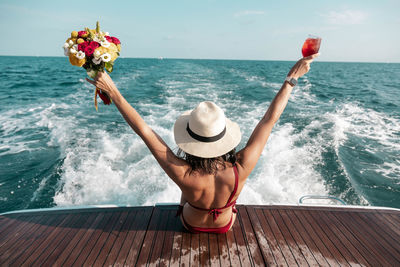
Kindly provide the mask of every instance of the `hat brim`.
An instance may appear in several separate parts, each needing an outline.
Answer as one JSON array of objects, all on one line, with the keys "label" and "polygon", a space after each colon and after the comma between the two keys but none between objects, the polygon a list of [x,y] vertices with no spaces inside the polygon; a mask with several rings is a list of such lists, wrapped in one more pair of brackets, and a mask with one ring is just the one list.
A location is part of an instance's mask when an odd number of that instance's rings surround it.
[{"label": "hat brim", "polygon": [[212,158],[217,157],[223,155],[227,153],[233,149],[240,143],[241,137],[240,127],[235,123],[226,118],[226,132],[224,136],[220,139],[214,142],[202,142],[195,139],[190,136],[186,129],[190,117],[191,109],[182,114],[176,121],[174,125],[174,135],[175,141],[179,148],[185,152],[198,157],[207,158]]}]

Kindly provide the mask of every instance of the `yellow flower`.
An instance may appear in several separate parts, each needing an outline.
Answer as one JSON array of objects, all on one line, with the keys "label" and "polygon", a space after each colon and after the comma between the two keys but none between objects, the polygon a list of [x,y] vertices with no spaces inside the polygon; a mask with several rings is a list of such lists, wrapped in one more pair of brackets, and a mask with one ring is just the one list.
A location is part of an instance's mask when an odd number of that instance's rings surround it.
[{"label": "yellow flower", "polygon": [[66,41],[66,43],[69,43],[69,41],[72,41],[74,45],[76,42],[76,38],[68,38]]},{"label": "yellow flower", "polygon": [[86,61],[86,59],[85,58],[81,59],[78,59],[75,55],[75,54],[70,53],[69,58],[69,60],[72,65],[80,67],[84,65]]},{"label": "yellow flower", "polygon": [[78,36],[78,32],[76,31],[72,31],[71,34],[71,38],[77,38]]},{"label": "yellow flower", "polygon": [[118,44],[117,45],[118,52],[122,51],[121,50],[121,46],[122,45]]},{"label": "yellow flower", "polygon": [[111,43],[109,47],[107,48],[101,46],[95,49],[95,54],[100,53],[98,54],[102,55],[106,53],[110,54],[111,58],[111,61],[114,61],[118,56],[117,52],[118,52],[117,46],[115,44]]},{"label": "yellow flower", "polygon": [[77,39],[76,43],[79,44],[83,43],[84,41],[85,43],[84,39],[80,38],[78,39]]}]

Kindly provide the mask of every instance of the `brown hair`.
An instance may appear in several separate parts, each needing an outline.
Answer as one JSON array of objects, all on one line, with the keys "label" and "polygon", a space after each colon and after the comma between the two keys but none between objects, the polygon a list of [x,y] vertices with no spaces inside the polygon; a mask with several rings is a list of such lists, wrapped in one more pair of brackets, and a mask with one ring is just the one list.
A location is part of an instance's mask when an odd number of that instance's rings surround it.
[{"label": "brown hair", "polygon": [[190,172],[195,171],[202,171],[208,174],[214,174],[218,171],[218,167],[222,165],[225,170],[226,166],[225,163],[228,162],[235,164],[236,162],[236,148],[223,155],[218,157],[212,158],[203,158],[192,155],[187,153],[180,149],[179,148],[177,152],[177,156],[183,159],[189,164],[191,168]]}]

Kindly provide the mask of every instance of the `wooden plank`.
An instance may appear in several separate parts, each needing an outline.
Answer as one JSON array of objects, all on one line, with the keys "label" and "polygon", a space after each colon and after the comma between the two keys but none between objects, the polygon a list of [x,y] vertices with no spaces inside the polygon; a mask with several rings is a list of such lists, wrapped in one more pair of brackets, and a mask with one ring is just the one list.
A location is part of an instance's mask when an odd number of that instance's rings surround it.
[{"label": "wooden plank", "polygon": [[324,218],[325,218],[333,223],[337,228],[338,236],[340,232],[351,244],[346,244],[352,249],[352,253],[355,254],[354,247],[362,256],[355,255],[356,259],[361,263],[364,263],[363,258],[367,261],[364,265],[371,266],[377,266],[381,265],[380,263],[367,247],[366,249],[364,244],[353,235],[353,231],[359,231],[359,229],[353,229],[349,230],[346,226],[346,222],[341,221],[335,216],[333,212],[327,212],[324,214]]},{"label": "wooden plank", "polygon": [[386,227],[390,229],[398,235],[400,235],[400,222],[396,222],[396,219],[389,214],[385,214],[380,212],[380,213],[385,220]]},{"label": "wooden plank", "polygon": [[232,231],[236,242],[238,253],[238,255],[240,259],[241,264],[244,266],[252,266],[252,262],[251,257],[248,250],[247,244],[245,243],[244,234],[242,231],[240,220],[240,215],[239,217],[237,212],[237,216],[232,228],[230,231]]},{"label": "wooden plank", "polygon": [[90,251],[89,252],[86,258],[84,257],[79,257],[75,263],[73,264],[80,265],[93,266],[93,264],[102,250],[102,249],[108,238],[111,232],[121,215],[121,212],[117,211],[116,212],[112,212],[112,215],[110,219],[107,223],[103,228],[99,229],[98,233],[96,233],[92,235],[92,239],[87,243],[86,247],[90,248],[86,251]]},{"label": "wooden plank", "polygon": [[4,234],[0,235],[0,255],[2,255],[3,254],[5,250],[9,250],[13,245],[14,244],[20,240],[20,238],[24,238],[24,233],[28,232],[29,233],[31,228],[38,226],[38,222],[42,220],[42,216],[33,216],[29,218],[23,217],[19,220],[11,221],[14,227],[12,228],[10,227],[9,231],[5,232]]},{"label": "wooden plank", "polygon": [[219,255],[221,266],[232,266],[230,259],[230,257],[228,247],[227,238],[226,234],[220,234],[222,235],[217,235],[218,250],[220,254]]},{"label": "wooden plank", "polygon": [[209,246],[208,239],[210,234],[206,233],[200,233],[199,236],[199,251],[200,265],[203,266],[210,266]]},{"label": "wooden plank", "polygon": [[[0,217],[2,221],[0,224],[0,237],[4,235],[6,235],[10,232],[14,230],[12,229],[17,226],[16,223],[18,223],[18,224],[22,221],[26,221],[27,219],[25,218],[28,218],[22,214],[12,214],[6,215],[8,214],[4,215],[0,215]],[[28,217],[30,219],[31,216]]]},{"label": "wooden plank", "polygon": [[227,238],[227,243],[229,254],[230,260],[232,265],[235,266],[240,266],[240,261],[239,252],[234,235],[232,229],[225,234]]},{"label": "wooden plank", "polygon": [[371,239],[368,235],[367,236],[364,229],[365,225],[364,224],[360,225],[356,224],[353,223],[353,217],[345,212],[332,212],[337,219],[340,220],[345,227],[367,248],[369,252],[373,254],[380,263],[382,265],[391,266],[391,265],[384,257],[381,253],[386,251],[384,251],[372,244],[377,244],[375,240]]},{"label": "wooden plank", "polygon": [[150,260],[149,258],[148,264],[150,267],[154,267],[159,265],[159,263],[161,256],[162,251],[164,244],[166,231],[165,230],[168,220],[169,212],[167,209],[163,209],[159,207],[155,207],[155,209],[159,209],[161,213],[161,215],[158,222],[157,229],[157,230],[154,236],[153,245],[150,255]]},{"label": "wooden plank", "polygon": [[198,267],[201,266],[200,262],[199,249],[199,245],[200,241],[199,236],[198,234],[191,234],[191,247],[190,262],[190,266],[194,266]]},{"label": "wooden plank", "polygon": [[108,230],[106,228],[105,231],[110,233],[109,234],[107,238],[106,240],[105,238],[104,244],[99,253],[96,259],[93,263],[93,264],[87,259],[85,263],[86,264],[96,266],[102,266],[106,259],[109,255],[114,243],[119,235],[122,227],[125,223],[129,212],[128,210],[121,212],[120,216],[115,223],[112,228]]},{"label": "wooden plank", "polygon": [[[42,244],[51,233],[55,231],[59,224],[63,222],[67,219],[67,215],[62,215],[60,216],[55,216],[54,220],[53,221],[51,216],[48,217],[50,221],[50,223],[44,222],[42,222],[42,224],[39,228],[38,232],[42,234],[34,236],[35,237],[31,239],[31,244]],[[43,252],[40,250],[41,246],[40,245],[38,250],[38,246],[34,245],[29,245],[30,246],[24,246],[24,247],[28,248],[22,252],[14,261],[10,262],[10,265],[19,266],[21,266],[30,255],[36,251],[41,252]]]},{"label": "wooden plank", "polygon": [[261,252],[265,262],[269,262],[273,261],[270,265],[287,265],[286,261],[278,245],[274,236],[273,236],[268,224],[265,222],[265,217],[259,218],[256,213],[256,209],[252,207],[247,207],[246,209],[248,213],[250,220],[255,232],[258,243],[260,246]]},{"label": "wooden plank", "polygon": [[169,209],[168,212],[168,220],[167,225],[165,231],[166,231],[164,241],[164,245],[162,249],[160,258],[160,262],[159,266],[169,266],[171,263],[172,253],[174,240],[174,236],[175,232],[177,229],[176,225],[179,225],[179,220],[175,215],[175,210]]},{"label": "wooden plank", "polygon": [[[270,226],[273,234],[274,235],[289,266],[299,265],[304,266],[307,264],[303,256],[295,243],[292,238],[290,240],[286,240],[285,237],[289,238],[290,234],[282,233],[274,218],[271,213],[269,209],[263,210],[260,209],[259,216],[263,216],[264,215],[267,222]],[[290,243],[287,242],[290,241]]]},{"label": "wooden plank", "polygon": [[[286,220],[286,222],[280,212],[280,210],[271,210],[272,215],[279,226],[279,227],[283,233],[287,233],[285,234],[289,236],[285,236],[286,241],[291,240],[290,243],[291,242],[295,243],[299,250],[299,254],[300,252],[304,257],[307,262],[307,264],[311,266],[315,266],[318,265],[318,264],[313,254],[305,243],[304,241],[296,229],[290,221]],[[290,232],[290,235],[286,234]]]},{"label": "wooden plank", "polygon": [[10,227],[16,223],[14,222],[18,222],[22,221],[18,218],[23,215],[21,214],[8,214],[4,215],[0,215],[0,236],[3,236],[4,233],[8,233],[10,231]]},{"label": "wooden plank", "polygon": [[146,265],[149,260],[155,240],[155,238],[157,231],[158,226],[160,222],[161,210],[159,209],[153,208],[152,216],[151,216],[148,228],[143,240],[142,247],[140,248],[140,252],[138,255],[138,250],[134,248],[130,250],[130,252],[128,255],[126,265],[129,265],[128,262],[132,263],[133,261],[134,263],[137,255],[137,258],[136,265],[140,266],[145,265]]},{"label": "wooden plank", "polygon": [[[397,231],[393,231],[393,230],[390,226],[388,227],[389,222],[385,219],[383,215],[379,213],[375,213],[377,214],[359,214],[364,220],[365,221],[369,222],[376,226],[376,230],[381,233],[390,244],[400,244],[400,230],[396,232]],[[396,247],[400,250],[399,246]]]},{"label": "wooden plank", "polygon": [[115,240],[113,245],[108,253],[107,257],[104,262],[100,262],[100,259],[96,260],[96,264],[98,264],[104,266],[112,266],[116,261],[116,259],[122,247],[129,232],[129,230],[131,226],[135,221],[135,217],[137,217],[137,214],[141,212],[144,213],[144,210],[142,211],[135,209],[133,209],[128,212],[128,214],[126,218],[123,222],[123,224],[120,229],[118,235]]},{"label": "wooden plank", "polygon": [[[360,220],[361,220],[368,226],[367,230],[372,237],[383,247],[387,250],[398,263],[399,267],[400,265],[400,250],[396,250],[396,242],[398,245],[398,242],[396,241],[390,236],[380,227],[376,224],[377,218],[382,216],[378,213],[374,213],[375,218],[376,219],[372,220],[367,219],[365,215],[360,213],[356,213],[352,216],[358,216]],[[400,248],[400,246],[397,247]]]},{"label": "wooden plank", "polygon": [[[292,220],[299,230],[303,238],[308,238],[308,236],[315,245],[315,248],[317,248],[322,254],[323,255],[330,266],[340,266],[339,262],[335,258],[331,252],[330,250],[330,246],[326,245],[324,241],[318,234],[314,229],[301,214],[302,213],[297,214],[293,211],[295,210],[290,210],[286,209],[286,211],[288,215]],[[313,250],[316,251],[315,249]]]},{"label": "wooden plank", "polygon": [[339,266],[339,263],[335,260],[333,256],[324,244],[324,243],[320,238],[315,232],[310,225],[307,224],[303,225],[303,222],[299,220],[297,216],[294,214],[292,210],[286,210],[279,210],[284,219],[286,214],[287,218],[286,221],[290,221],[297,230],[310,249],[320,265],[323,266],[329,265],[330,266]]},{"label": "wooden plank", "polygon": [[[306,213],[310,215],[319,227],[321,227],[325,233],[330,239],[335,246],[340,252],[346,260],[350,265],[351,266],[359,266],[359,262],[353,255],[350,250],[351,249],[347,247],[351,245],[351,244],[344,236],[340,235],[339,239],[332,230],[335,226],[330,220],[325,221],[322,216],[326,212],[316,211],[307,211],[303,212]],[[352,251],[357,255],[355,256],[361,256],[355,248],[354,249],[356,250]],[[341,239],[341,237],[344,237],[344,239]]]},{"label": "wooden plank", "polygon": [[25,225],[21,230],[20,228],[20,233],[8,242],[2,247],[0,249],[0,263],[3,263],[3,265],[7,265],[11,262],[18,256],[25,251],[26,248],[30,245],[37,234],[46,229],[44,228],[39,228],[42,226],[41,222],[47,220],[41,216],[34,216],[30,222],[30,225]]},{"label": "wooden plank", "polygon": [[252,265],[260,266],[265,264],[270,265],[274,265],[275,263],[274,259],[272,255],[268,260],[268,262],[264,262],[257,239],[250,221],[246,207],[242,205],[237,205],[238,212],[238,216],[241,226],[244,238],[248,248],[250,255]]},{"label": "wooden plank", "polygon": [[[172,249],[170,261],[170,266],[176,266],[180,265],[181,252],[182,248],[184,229],[180,220],[179,216],[175,216],[177,217],[174,217],[174,232],[172,244]],[[175,213],[177,211],[174,211],[174,215]]]},{"label": "wooden plank", "polygon": [[72,265],[73,261],[77,256],[79,254],[71,255],[71,254],[77,247],[82,248],[94,230],[102,220],[104,217],[104,213],[96,213],[98,214],[93,213],[94,216],[89,216],[87,221],[69,243],[61,255],[57,257],[56,261],[54,262],[53,266],[61,266],[68,258]]},{"label": "wooden plank", "polygon": [[210,261],[210,265],[213,266],[221,266],[220,257],[219,255],[218,244],[217,234],[209,234],[209,245]]},{"label": "wooden plank", "polygon": [[350,261],[350,264],[353,265],[356,263],[366,266],[370,265],[377,266],[378,262],[376,262],[374,258],[370,259],[371,255],[357,239],[355,239],[351,232],[347,231],[347,228],[331,214],[327,212],[318,212],[316,215],[311,212],[314,217],[318,216],[322,219],[321,223],[325,225],[323,228],[328,229],[338,238],[343,245],[345,249],[347,249],[352,256],[353,254],[354,261]]},{"label": "wooden plank", "polygon": [[33,217],[22,217],[18,219],[3,217],[4,224],[8,226],[4,228],[4,232],[0,233],[0,248],[5,245],[8,241],[15,242],[19,237],[19,232],[25,232],[24,228],[26,227],[30,227],[35,223],[31,221],[34,221],[38,219],[40,220],[40,215],[39,218]]},{"label": "wooden plank", "polygon": [[191,241],[192,235],[185,229],[183,233],[182,234],[182,243],[180,255],[180,266],[186,267],[184,266],[190,266],[191,252]]},{"label": "wooden plank", "polygon": [[40,216],[34,216],[33,215],[34,219],[30,221],[31,225],[27,225],[21,230],[25,231],[20,233],[17,240],[13,240],[13,242],[8,244],[8,245],[3,247],[0,251],[0,259],[1,259],[0,263],[5,266],[9,265],[20,255],[25,252],[34,241],[42,232],[46,230],[46,227],[43,227],[43,224],[48,223],[53,223],[51,222],[57,218],[52,218],[53,220],[48,221],[46,217]]},{"label": "wooden plank", "polygon": [[[88,229],[83,237],[71,252],[69,256],[63,264],[63,265],[67,266],[78,265],[82,265],[83,261],[86,259],[90,252],[92,247],[96,241],[102,230],[112,216],[112,212],[103,212],[101,217],[96,218],[96,220],[99,220],[95,228]],[[80,262],[76,264],[76,262]]]},{"label": "wooden plank", "polygon": [[83,232],[87,230],[90,225],[98,214],[94,213],[89,213],[86,215],[81,215],[75,226],[69,231],[67,236],[61,241],[47,259],[43,262],[42,266],[49,266],[53,264],[56,266],[58,265],[57,262],[59,259],[62,260],[62,258],[67,256],[70,252],[72,247],[76,244],[79,237],[83,235]]},{"label": "wooden plank", "polygon": [[[58,245],[64,238],[71,229],[71,226],[74,227],[81,216],[78,214],[69,214],[63,222],[58,225],[50,235],[45,239],[31,256],[24,262],[24,265],[43,265],[43,263],[54,250]],[[36,254],[35,257],[33,254]]]},{"label": "wooden plank", "polygon": [[113,265],[121,266],[126,265],[131,266],[135,265],[137,258],[139,252],[143,244],[144,237],[147,229],[148,229],[148,225],[152,215],[154,208],[150,207],[146,207],[145,209],[138,211],[137,216],[135,217],[133,222],[128,230],[129,231],[123,243],[119,253]]},{"label": "wooden plank", "polygon": [[[255,208],[254,211],[261,225],[262,231],[265,237],[268,242],[269,246],[273,252],[273,256],[278,265],[292,265],[296,263],[293,257],[293,255],[291,259],[289,253],[286,258],[285,253],[280,246],[279,241],[274,235],[272,230],[265,217],[263,213],[263,210],[259,208]],[[287,255],[287,250],[286,253]]]}]

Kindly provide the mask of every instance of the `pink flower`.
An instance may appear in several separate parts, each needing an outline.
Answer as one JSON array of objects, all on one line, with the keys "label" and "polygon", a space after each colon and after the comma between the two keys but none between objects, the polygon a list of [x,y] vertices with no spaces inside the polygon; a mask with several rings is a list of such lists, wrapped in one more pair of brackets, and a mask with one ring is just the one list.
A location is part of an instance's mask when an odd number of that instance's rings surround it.
[{"label": "pink flower", "polygon": [[78,51],[82,51],[85,52],[86,47],[90,46],[89,45],[89,42],[85,41],[87,42],[84,42],[78,45]]},{"label": "pink flower", "polygon": [[95,48],[94,48],[91,46],[87,46],[84,51],[86,55],[87,56],[89,57],[93,55]]},{"label": "pink flower", "polygon": [[93,48],[93,50],[99,47],[101,45],[97,42],[93,41],[91,41],[89,45],[89,46]]},{"label": "pink flower", "polygon": [[85,31],[79,31],[78,33],[78,37],[81,38],[82,36],[87,34],[87,32]]},{"label": "pink flower", "polygon": [[121,43],[118,38],[114,37],[110,37],[112,38],[112,42],[117,45],[118,44],[120,44]]}]

